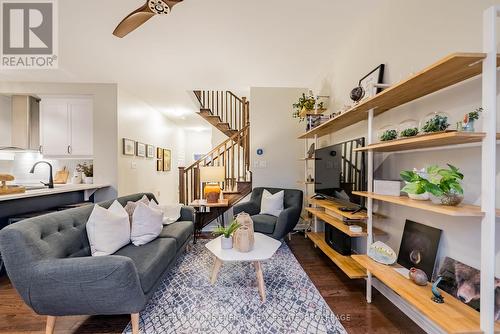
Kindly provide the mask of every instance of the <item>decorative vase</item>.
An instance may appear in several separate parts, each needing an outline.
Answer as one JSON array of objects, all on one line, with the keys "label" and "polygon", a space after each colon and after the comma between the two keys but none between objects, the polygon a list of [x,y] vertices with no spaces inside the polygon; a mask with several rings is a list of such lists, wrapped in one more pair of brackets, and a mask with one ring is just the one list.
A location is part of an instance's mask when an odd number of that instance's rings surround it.
[{"label": "decorative vase", "polygon": [[426,286],[428,282],[428,278],[425,272],[419,269],[415,268],[411,268],[410,271],[409,276],[412,281],[416,284],[420,286]]},{"label": "decorative vase", "polygon": [[453,192],[449,192],[444,194],[439,198],[442,205],[451,206],[457,206],[462,203],[463,199],[464,199],[463,195]]},{"label": "decorative vase", "polygon": [[73,184],[81,184],[82,182],[82,174],[81,172],[77,172],[75,171],[72,177],[71,182]]},{"label": "decorative vase", "polygon": [[253,249],[254,243],[254,239],[253,232],[246,226],[242,227],[241,227],[236,230],[233,236],[234,248],[238,251],[243,253],[247,253],[251,251]]},{"label": "decorative vase", "polygon": [[86,177],[85,175],[84,179],[84,183],[87,184],[93,184],[93,177]]},{"label": "decorative vase", "polygon": [[428,201],[430,198],[430,196],[428,192],[426,192],[422,194],[412,194],[408,193],[408,197],[413,200],[424,201]]},{"label": "decorative vase", "polygon": [[231,236],[228,238],[227,238],[224,236],[222,236],[221,239],[221,248],[224,249],[232,249],[233,247],[233,237]]},{"label": "decorative vase", "polygon": [[468,132],[475,132],[474,124],[475,120],[469,120],[462,128],[463,131]]}]

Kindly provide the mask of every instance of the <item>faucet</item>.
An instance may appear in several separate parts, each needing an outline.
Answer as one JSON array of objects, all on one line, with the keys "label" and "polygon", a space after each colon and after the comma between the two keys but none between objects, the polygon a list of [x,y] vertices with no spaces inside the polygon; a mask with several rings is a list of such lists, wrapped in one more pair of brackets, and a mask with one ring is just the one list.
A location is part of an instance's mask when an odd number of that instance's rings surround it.
[{"label": "faucet", "polygon": [[48,162],[44,161],[38,161],[40,162],[36,162],[32,167],[30,171],[31,174],[33,174],[37,165],[43,163],[48,165],[50,169],[49,174],[49,182],[47,183],[45,183],[41,181],[39,181],[50,189],[53,189],[54,187],[53,177],[52,172],[53,174],[53,169],[52,165]]}]

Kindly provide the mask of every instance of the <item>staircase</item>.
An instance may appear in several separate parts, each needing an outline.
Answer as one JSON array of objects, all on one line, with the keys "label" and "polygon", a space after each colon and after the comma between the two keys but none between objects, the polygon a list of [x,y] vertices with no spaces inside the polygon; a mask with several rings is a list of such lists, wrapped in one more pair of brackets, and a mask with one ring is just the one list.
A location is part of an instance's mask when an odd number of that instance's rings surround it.
[{"label": "staircase", "polygon": [[[228,209],[237,203],[252,191],[252,175],[250,169],[250,138],[249,103],[245,97],[241,98],[229,91],[205,91],[197,90],[193,92],[199,103],[200,109],[199,115],[216,128],[229,137],[196,162],[187,167],[179,167],[179,198],[181,203],[187,205],[197,199],[203,199],[203,185],[200,179],[200,167],[209,166],[225,166],[225,181],[223,185],[223,198],[230,200]],[[204,214],[198,224],[197,229],[199,230],[217,218],[222,212],[218,210],[208,214]]]}]

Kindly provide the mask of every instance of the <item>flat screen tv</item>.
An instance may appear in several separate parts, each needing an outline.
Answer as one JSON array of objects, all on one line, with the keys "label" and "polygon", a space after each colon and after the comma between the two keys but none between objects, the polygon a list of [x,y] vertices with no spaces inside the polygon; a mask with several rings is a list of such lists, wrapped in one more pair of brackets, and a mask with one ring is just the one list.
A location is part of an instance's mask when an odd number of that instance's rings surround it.
[{"label": "flat screen tv", "polygon": [[352,194],[353,191],[367,191],[366,168],[366,154],[363,152],[357,152],[353,150],[365,146],[365,138],[359,138],[320,149],[315,151],[315,191],[316,195],[321,195],[327,198],[335,198],[347,202],[353,203],[363,207],[364,205],[364,198]]}]

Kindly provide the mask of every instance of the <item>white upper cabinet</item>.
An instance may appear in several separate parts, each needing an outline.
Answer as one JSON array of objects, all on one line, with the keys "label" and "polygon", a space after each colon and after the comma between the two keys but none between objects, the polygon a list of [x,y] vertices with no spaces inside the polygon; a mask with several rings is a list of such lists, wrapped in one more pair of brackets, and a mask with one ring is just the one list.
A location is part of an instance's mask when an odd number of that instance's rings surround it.
[{"label": "white upper cabinet", "polygon": [[67,98],[43,97],[40,104],[41,118],[41,150],[44,156],[58,156],[93,157],[93,100],[90,98]]}]

